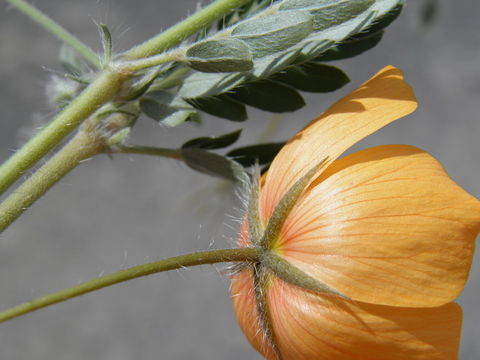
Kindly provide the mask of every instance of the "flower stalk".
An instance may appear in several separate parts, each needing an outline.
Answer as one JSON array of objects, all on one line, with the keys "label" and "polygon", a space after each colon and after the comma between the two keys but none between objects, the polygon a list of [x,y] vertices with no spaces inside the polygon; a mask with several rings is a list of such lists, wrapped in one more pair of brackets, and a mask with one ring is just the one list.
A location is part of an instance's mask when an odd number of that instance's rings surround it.
[{"label": "flower stalk", "polygon": [[137,266],[100,277],[59,291],[16,306],[0,313],[0,323],[36,310],[91,292],[116,284],[133,279],[171,270],[200,265],[228,262],[254,262],[258,260],[260,255],[259,251],[254,248],[244,248],[240,249],[225,249],[191,253],[161,260]]}]

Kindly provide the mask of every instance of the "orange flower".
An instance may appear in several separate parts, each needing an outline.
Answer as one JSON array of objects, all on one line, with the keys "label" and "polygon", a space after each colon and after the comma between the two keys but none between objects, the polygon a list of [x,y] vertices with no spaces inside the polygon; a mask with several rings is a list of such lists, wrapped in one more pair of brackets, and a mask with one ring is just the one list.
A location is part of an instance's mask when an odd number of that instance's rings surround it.
[{"label": "orange flower", "polygon": [[452,302],[463,289],[471,265],[475,238],[480,229],[480,202],[468,194],[449,178],[442,166],[426,152],[408,145],[388,145],[371,148],[337,159],[350,146],[389,123],[414,111],[417,104],[411,88],[403,81],[402,73],[396,68],[386,67],[356,90],[338,102],[294,136],[278,154],[261,184],[253,187],[249,208],[240,236],[239,245],[261,247],[263,255],[258,263],[244,267],[232,276],[232,296],[235,312],[242,329],[253,346],[268,359],[299,360],[385,360],[437,360],[456,359],[461,329],[461,308]]}]

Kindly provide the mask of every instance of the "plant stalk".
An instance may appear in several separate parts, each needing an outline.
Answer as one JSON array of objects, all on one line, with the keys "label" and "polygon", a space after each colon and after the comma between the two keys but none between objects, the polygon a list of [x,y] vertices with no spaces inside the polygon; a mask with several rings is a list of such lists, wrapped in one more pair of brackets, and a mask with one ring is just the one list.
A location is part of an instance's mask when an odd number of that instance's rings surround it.
[{"label": "plant stalk", "polygon": [[67,144],[3,201],[0,205],[0,234],[4,230],[55,184],[78,165],[82,161],[104,151],[104,141],[99,135],[92,131],[84,131],[81,129]]},{"label": "plant stalk", "polygon": [[51,305],[68,300],[72,298],[116,284],[137,278],[161,272],[187,267],[208,264],[227,262],[257,262],[260,256],[260,251],[255,248],[239,248],[237,249],[227,249],[198,252],[165,259],[158,261],[137,266],[123,270],[85,282],[33,300],[14,307],[0,313],[0,322],[2,322]]},{"label": "plant stalk", "polygon": [[162,52],[175,46],[200,30],[208,26],[215,21],[220,19],[225,15],[231,12],[237,8],[247,3],[250,0],[216,0],[210,4],[183,21],[173,26],[162,33],[137,46],[125,53],[125,57],[132,59],[142,58],[154,55]]},{"label": "plant stalk", "polygon": [[[101,73],[97,79],[68,106],[61,112],[41,131],[19,150],[0,167],[0,195],[4,192],[30,168],[40,159],[56,146],[83,121],[94,112],[97,108],[113,98],[117,94],[128,74],[107,69]],[[250,0],[217,0],[188,18],[151,39],[127,52],[126,56],[132,59],[136,59],[153,55],[166,50],[178,44],[193,34],[240,6],[248,2]],[[22,0],[6,0],[16,6],[31,10],[23,12],[35,19],[40,18],[42,14]],[[56,26],[62,28],[50,19],[45,17]]]},{"label": "plant stalk", "polygon": [[124,65],[128,70],[133,72],[151,67],[157,66],[169,62],[180,61],[184,61],[184,56],[182,53],[175,51],[160,54],[153,56],[129,61],[124,63]]},{"label": "plant stalk", "polygon": [[[45,127],[31,139],[19,150],[0,167],[0,195],[7,189],[40,159],[56,146],[82,122],[102,105],[113,98],[120,90],[123,80],[126,75],[120,72],[107,69],[89,86]],[[24,196],[30,196],[28,192]]]},{"label": "plant stalk", "polygon": [[12,5],[16,7],[20,11],[36,22],[45,29],[54,35],[59,39],[73,48],[86,60],[97,69],[101,69],[101,64],[98,57],[91,49],[69,32],[38,9],[22,0],[6,0]]}]

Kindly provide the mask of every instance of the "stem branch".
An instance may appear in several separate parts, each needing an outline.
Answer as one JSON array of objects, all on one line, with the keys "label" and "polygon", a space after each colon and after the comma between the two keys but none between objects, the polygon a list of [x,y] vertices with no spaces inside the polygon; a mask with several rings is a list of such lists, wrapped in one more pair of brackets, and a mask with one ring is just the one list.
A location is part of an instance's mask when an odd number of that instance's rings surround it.
[{"label": "stem branch", "polygon": [[237,249],[228,249],[199,252],[169,258],[158,261],[137,266],[123,270],[85,282],[33,300],[14,307],[0,313],[0,323],[8,320],[45,307],[109,286],[136,278],[171,270],[199,265],[226,262],[257,262],[260,256],[260,250],[253,248],[239,248]]},{"label": "stem branch", "polygon": [[124,75],[110,70],[106,70],[73,101],[44,128],[31,139],[19,150],[2,165],[0,167],[0,195],[7,189],[40,159],[56,146],[69,134],[85,119],[93,113],[99,107],[114,97],[120,89]]},{"label": "stem branch", "polygon": [[[117,95],[129,74],[128,68],[121,65],[115,69],[107,68],[101,72],[96,80],[92,83],[47,125],[0,167],[0,195],[6,190],[39,160],[55,147],[80,124],[102,105],[111,100]],[[166,50],[180,43],[187,38],[250,0],[217,0],[183,21],[124,54],[130,59],[138,59],[156,54]],[[5,228],[31,204],[59,179],[53,180],[56,175],[46,175],[47,170],[53,173],[58,172],[64,175],[74,167],[62,166],[60,162],[54,161],[48,168],[42,167],[39,175],[5,200],[0,206],[0,231]],[[39,11],[22,0],[6,0],[71,45],[80,43],[61,27]],[[83,54],[89,56],[90,51],[87,47]],[[47,182],[41,179],[49,179]]]},{"label": "stem branch", "polygon": [[160,65],[168,62],[179,61],[183,60],[184,56],[175,51],[163,53],[149,57],[129,61],[123,64],[130,71],[136,71],[151,67]]},{"label": "stem branch", "polygon": [[206,27],[215,21],[220,19],[225,15],[231,12],[235,9],[247,3],[250,0],[217,0],[210,4],[183,21],[145,42],[135,47],[126,53],[126,57],[133,59],[151,56],[162,52],[173,47],[197,32]]},{"label": "stem branch", "polygon": [[81,161],[91,157],[103,151],[104,147],[103,139],[91,132],[87,132],[80,130],[66,145],[12,193],[0,204],[0,233],[4,230],[55,184],[78,165]]},{"label": "stem branch", "polygon": [[12,5],[16,7],[20,11],[36,22],[45,29],[76,50],[80,54],[90,63],[98,69],[102,68],[98,57],[91,49],[69,32],[38,9],[23,0],[6,0]]}]

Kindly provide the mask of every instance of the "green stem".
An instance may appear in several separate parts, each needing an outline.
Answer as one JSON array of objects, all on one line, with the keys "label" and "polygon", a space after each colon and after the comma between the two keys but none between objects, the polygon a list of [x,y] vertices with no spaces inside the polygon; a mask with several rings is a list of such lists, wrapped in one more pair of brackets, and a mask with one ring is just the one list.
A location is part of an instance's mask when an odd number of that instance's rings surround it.
[{"label": "green stem", "polygon": [[7,0],[7,1],[48,31],[54,35],[59,39],[69,45],[76,50],[89,62],[98,69],[102,66],[97,55],[93,51],[65,29],[57,23],[33,6],[22,0]]},{"label": "green stem", "polygon": [[0,233],[4,230],[55,184],[78,165],[81,161],[91,157],[103,151],[104,147],[103,139],[91,132],[87,132],[80,130],[74,138],[49,160],[29,178],[23,183],[0,204]]},{"label": "green stem", "polygon": [[258,261],[260,254],[259,250],[254,248],[239,248],[237,249],[228,249],[199,252],[173,257],[150,263],[137,266],[94,279],[77,285],[19,305],[9,309],[0,313],[0,322],[2,322],[51,305],[94,291],[122,282],[141,277],[161,272],[192,266],[225,262],[253,262]]},{"label": "green stem", "polygon": [[81,123],[85,119],[93,113],[100,106],[114,97],[119,91],[125,75],[120,72],[116,72],[109,70],[105,70],[100,76],[60,113],[44,128],[3,164],[0,168],[0,195],[7,189],[41,158],[57,145]]},{"label": "green stem", "polygon": [[133,59],[138,58],[142,58],[154,55],[162,52],[173,47],[212,23],[217,20],[221,19],[225,15],[231,12],[235,9],[249,2],[251,0],[217,0],[178,24],[168,29],[164,32],[141,44],[127,52],[126,57]]},{"label": "green stem", "polygon": [[[44,128],[0,167],[0,195],[7,189],[40,159],[56,146],[99,107],[113,98],[117,95],[129,73],[128,69],[119,64],[117,69],[113,70],[109,68],[105,69],[95,81],[91,84]],[[250,0],[217,0],[211,4],[173,27],[127,52],[126,56],[133,59],[149,56],[165,50],[176,45],[203,28],[242,5]],[[59,36],[66,33],[63,29],[37,10],[21,0],[6,0],[14,5]],[[12,213],[12,217],[6,216],[10,219],[19,215],[17,206],[13,203],[9,202],[11,209],[2,203],[1,208],[3,212],[2,217]],[[36,198],[30,192],[26,192],[21,195],[25,198]],[[11,220],[4,220],[3,229],[10,224]],[[29,189],[36,194],[45,192],[47,190],[37,191]],[[17,192],[17,199],[22,198]],[[50,171],[57,171],[54,167]]]},{"label": "green stem", "polygon": [[[127,76],[120,71],[114,72],[107,69],[100,75],[98,79],[94,82],[40,132],[18,151],[6,162],[0,168],[0,195],[7,189],[41,158],[45,155],[73,130],[98,107],[112,98],[119,90],[124,80]],[[218,0],[161,34],[127,52],[127,56],[133,59],[153,55],[176,45],[191,35],[250,0]],[[45,16],[21,0],[7,0],[36,19],[45,18]]]},{"label": "green stem", "polygon": [[132,72],[159,65],[169,62],[180,61],[184,60],[184,56],[178,52],[174,51],[160,54],[153,56],[140,59],[136,60],[132,60],[124,63],[125,68]]},{"label": "green stem", "polygon": [[143,146],[129,145],[119,145],[115,151],[117,153],[133,154],[137,154],[157,156],[171,158],[179,160],[182,160],[181,152],[177,149],[173,149],[154,147]]}]

